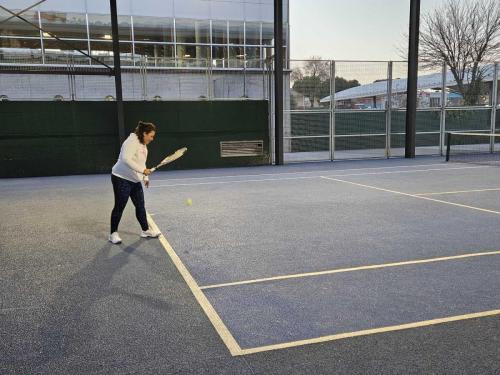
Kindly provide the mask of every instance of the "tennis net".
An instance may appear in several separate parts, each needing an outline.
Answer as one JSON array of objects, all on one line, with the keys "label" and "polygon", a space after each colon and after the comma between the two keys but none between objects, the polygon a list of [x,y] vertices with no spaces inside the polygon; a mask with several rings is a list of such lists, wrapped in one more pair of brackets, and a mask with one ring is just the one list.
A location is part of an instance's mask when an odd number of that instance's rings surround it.
[{"label": "tennis net", "polygon": [[457,162],[492,165],[500,165],[500,134],[473,132],[448,132],[446,135],[447,144],[446,151],[446,161]]}]

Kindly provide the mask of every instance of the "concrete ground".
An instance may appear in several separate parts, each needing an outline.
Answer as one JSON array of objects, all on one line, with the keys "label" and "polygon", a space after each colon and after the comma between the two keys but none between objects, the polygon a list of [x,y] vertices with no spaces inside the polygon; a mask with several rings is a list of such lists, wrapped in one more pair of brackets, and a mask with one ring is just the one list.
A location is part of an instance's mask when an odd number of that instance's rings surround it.
[{"label": "concrete ground", "polygon": [[495,230],[500,222],[500,175],[495,167],[442,163],[442,159],[421,157],[414,160],[395,159],[210,170],[158,172],[145,196],[149,214],[165,236],[161,239],[141,239],[131,203],[127,208],[119,229],[124,242],[118,246],[106,242],[113,199],[109,175],[0,180],[0,205],[4,219],[0,223],[0,374],[8,374],[358,374],[500,374],[500,233]]}]

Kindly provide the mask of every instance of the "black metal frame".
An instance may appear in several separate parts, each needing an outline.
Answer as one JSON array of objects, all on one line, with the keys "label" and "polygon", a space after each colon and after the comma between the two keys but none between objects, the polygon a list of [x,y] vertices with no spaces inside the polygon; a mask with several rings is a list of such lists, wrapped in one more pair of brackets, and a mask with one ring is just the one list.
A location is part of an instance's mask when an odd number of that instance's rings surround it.
[{"label": "black metal frame", "polygon": [[408,60],[407,100],[406,123],[405,150],[405,158],[415,158],[416,138],[416,124],[417,90],[418,68],[419,27],[420,21],[420,0],[411,0],[410,5],[409,39]]},{"label": "black metal frame", "polygon": [[283,129],[283,11],[282,0],[274,0],[274,36],[275,40],[274,47],[274,68],[275,96],[274,98],[275,106],[275,165],[284,165],[284,151],[283,146],[284,142],[283,138],[284,134]]}]

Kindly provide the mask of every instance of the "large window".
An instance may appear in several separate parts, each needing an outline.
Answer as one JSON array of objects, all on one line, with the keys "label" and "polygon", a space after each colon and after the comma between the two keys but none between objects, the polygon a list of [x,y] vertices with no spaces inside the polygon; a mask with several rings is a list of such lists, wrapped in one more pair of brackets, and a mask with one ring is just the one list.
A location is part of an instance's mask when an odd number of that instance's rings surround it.
[{"label": "large window", "polygon": [[212,43],[215,44],[227,44],[228,40],[227,35],[227,22],[223,21],[213,21],[212,24]]},{"label": "large window", "polygon": [[229,43],[232,44],[243,44],[245,43],[244,38],[244,23],[242,22],[238,22],[230,21],[229,24]]},{"label": "large window", "polygon": [[185,19],[176,20],[175,28],[176,32],[176,43],[201,43],[206,44],[210,43],[210,25],[209,21],[201,21]]},{"label": "large window", "polygon": [[[112,35],[111,22],[110,15],[101,15],[89,14],[88,18],[90,39],[112,40]],[[118,32],[120,41],[132,41],[131,21],[130,16],[118,16]]]},{"label": "large window", "polygon": [[0,62],[5,63],[42,63],[42,58],[41,43],[40,39],[26,39],[4,38],[0,38]]},{"label": "large window", "polygon": [[228,66],[228,51],[226,46],[215,46],[213,47],[212,48],[212,66],[224,68]]},{"label": "large window", "polygon": [[232,46],[230,47],[229,48],[229,67],[231,67],[240,68],[244,66],[244,61],[245,57],[244,52],[244,47],[240,46]]},{"label": "large window", "polygon": [[246,47],[245,52],[245,57],[247,61],[247,67],[250,68],[260,68],[261,66],[260,60],[261,58],[261,51],[260,47]]},{"label": "large window", "polygon": [[172,66],[174,57],[174,47],[173,45],[145,43],[135,43],[135,56],[136,60],[147,58],[148,65],[161,66]]},{"label": "large window", "polygon": [[134,30],[134,37],[135,41],[143,41],[166,42],[174,42],[174,22],[172,18],[146,17],[139,17],[133,16]]},{"label": "large window", "polygon": [[[106,42],[92,41],[90,45],[91,47],[91,56],[107,64],[113,64],[113,46],[111,42]],[[127,65],[132,64],[133,59],[132,50],[132,43],[120,43],[120,53],[122,64]]]},{"label": "large window", "polygon": [[89,64],[89,58],[78,51],[79,50],[88,54],[88,45],[87,41],[60,41],[53,39],[45,39],[44,37],[43,46],[45,57],[45,63],[50,64],[64,63],[85,64]]},{"label": "large window", "polygon": [[261,44],[260,37],[260,32],[261,24],[259,23],[247,22],[245,26],[246,26],[246,44],[249,45],[259,45]]},{"label": "large window", "polygon": [[[15,17],[7,21],[6,20],[12,16],[6,12],[2,12],[2,16],[0,20],[0,36],[26,36],[39,37],[40,33],[39,29]],[[22,17],[29,21],[37,26],[39,26],[38,13],[34,11],[29,11],[22,13]]]},{"label": "large window", "polygon": [[[87,26],[85,14],[76,13],[54,12],[41,12],[40,17],[43,29],[48,32],[60,38],[87,39]],[[50,35],[45,33],[44,36],[48,37]]]},{"label": "large window", "polygon": [[177,57],[180,59],[209,59],[209,46],[189,45],[183,45],[177,44]]},{"label": "large window", "polygon": [[274,25],[271,23],[263,23],[262,26],[262,44],[265,45],[273,45],[274,43]]}]

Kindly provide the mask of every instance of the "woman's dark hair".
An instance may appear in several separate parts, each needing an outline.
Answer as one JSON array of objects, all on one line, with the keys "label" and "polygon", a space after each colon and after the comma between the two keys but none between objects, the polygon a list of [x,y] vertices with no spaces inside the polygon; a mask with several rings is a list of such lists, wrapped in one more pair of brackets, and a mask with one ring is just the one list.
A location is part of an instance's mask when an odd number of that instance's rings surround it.
[{"label": "woman's dark hair", "polygon": [[141,121],[139,121],[138,125],[135,129],[135,133],[139,139],[140,143],[144,143],[144,133],[149,133],[152,131],[156,131],[156,126],[152,123],[145,122]]}]

